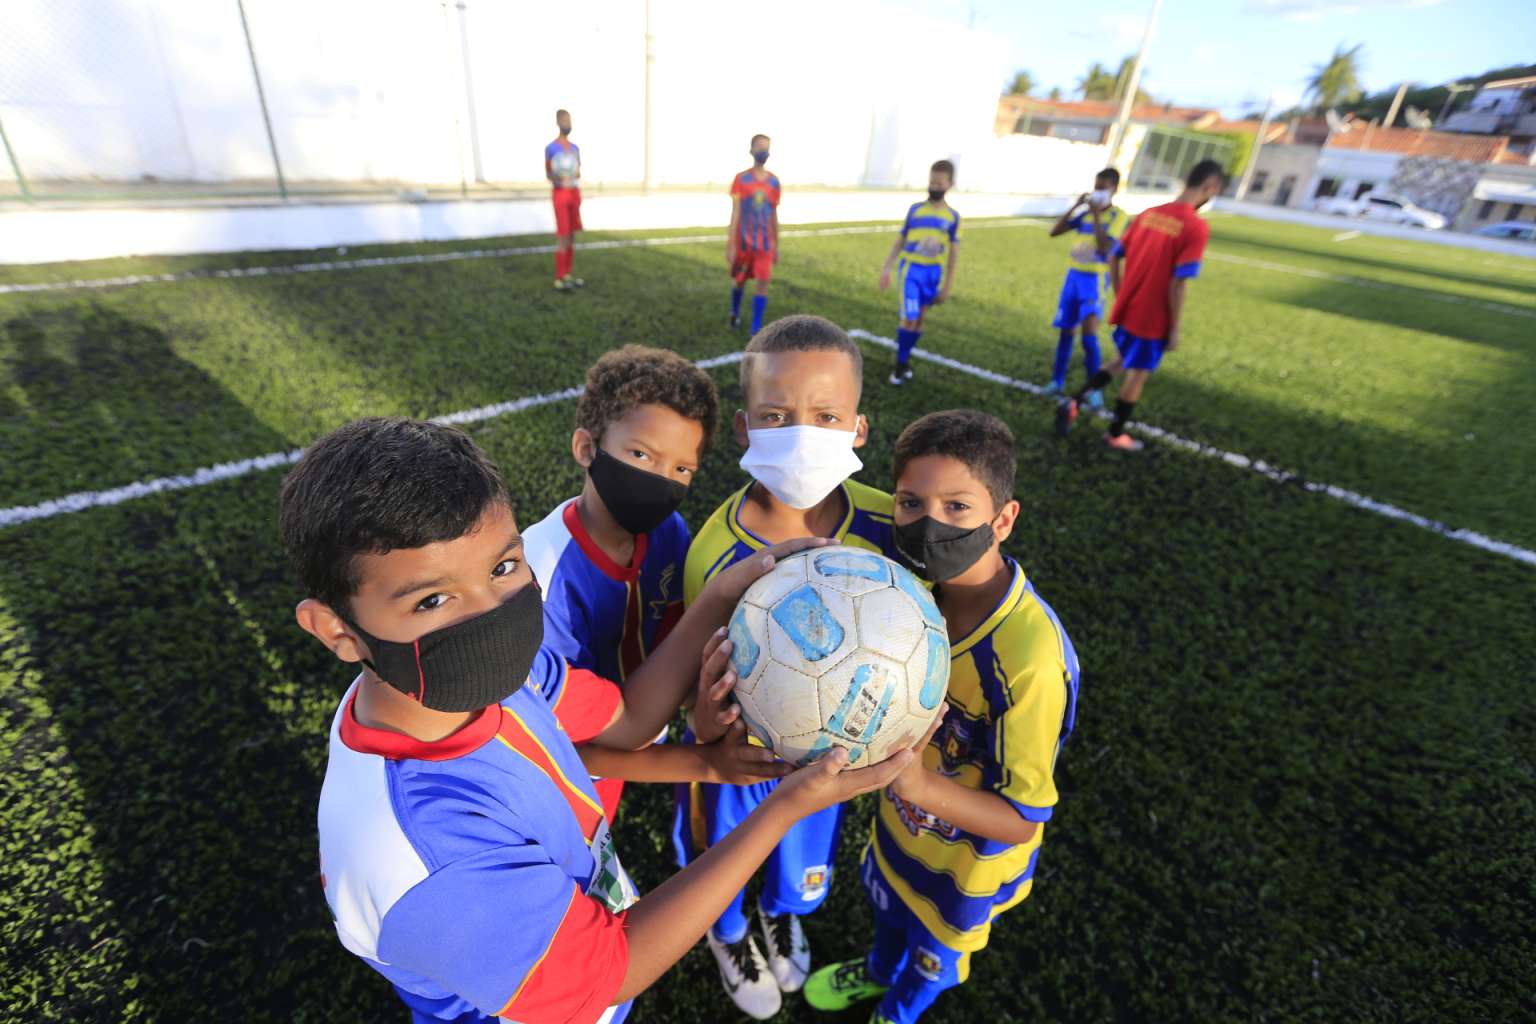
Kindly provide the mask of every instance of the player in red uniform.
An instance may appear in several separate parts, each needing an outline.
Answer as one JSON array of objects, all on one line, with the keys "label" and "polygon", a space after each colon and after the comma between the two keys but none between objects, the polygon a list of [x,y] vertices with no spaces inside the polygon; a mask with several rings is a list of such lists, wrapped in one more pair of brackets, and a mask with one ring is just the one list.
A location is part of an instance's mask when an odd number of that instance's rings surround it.
[{"label": "player in red uniform", "polygon": [[769,155],[770,137],[759,134],[753,136],[750,144],[754,166],[736,176],[731,186],[732,214],[727,243],[726,256],[733,281],[730,326],[740,326],[740,313],[745,281],[750,278],[756,282],[752,308],[751,333],[755,335],[762,325],[773,266],[778,260],[778,232],[777,207],[780,201],[781,189],[779,179],[764,168]]},{"label": "player in red uniform", "polygon": [[571,127],[571,114],[562,108],[555,113],[559,136],[547,145],[545,151],[546,176],[551,183],[556,225],[555,278],[554,287],[564,292],[584,286],[584,281],[573,274],[574,246],[574,233],[582,229],[580,210],[581,198],[579,187],[580,171],[580,150],[569,138]]},{"label": "player in red uniform", "polygon": [[1096,373],[1074,396],[1061,400],[1056,413],[1056,430],[1066,436],[1086,395],[1107,385],[1122,368],[1126,371],[1105,443],[1123,451],[1140,451],[1144,444],[1125,433],[1125,426],[1149,375],[1157,369],[1165,352],[1177,350],[1187,281],[1197,276],[1210,228],[1196,211],[1224,188],[1228,175],[1215,160],[1203,160],[1190,169],[1183,192],[1172,202],[1149,209],[1138,216],[1113,250],[1111,264],[1121,283],[1111,317],[1119,357]]}]

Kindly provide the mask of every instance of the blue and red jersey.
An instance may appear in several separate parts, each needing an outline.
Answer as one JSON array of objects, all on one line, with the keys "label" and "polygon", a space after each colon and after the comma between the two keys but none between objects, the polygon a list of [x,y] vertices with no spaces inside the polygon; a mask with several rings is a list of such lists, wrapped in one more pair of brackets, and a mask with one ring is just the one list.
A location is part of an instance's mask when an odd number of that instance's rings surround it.
[{"label": "blue and red jersey", "polygon": [[739,251],[760,252],[773,252],[776,241],[774,215],[781,198],[781,185],[776,176],[770,173],[760,180],[752,169],[738,173],[731,186],[730,195],[739,202],[740,211],[737,242]]},{"label": "blue and red jersey", "polygon": [[579,186],[580,159],[579,147],[565,138],[557,138],[548,144],[545,149],[546,175],[553,175],[554,188],[575,188]]},{"label": "blue and red jersey", "polygon": [[634,553],[628,566],[618,565],[601,549],[584,527],[573,497],[555,508],[548,516],[524,531],[524,554],[543,591],[545,645],[564,657],[570,664],[621,684],[662,641],[683,612],[683,573],[690,540],[689,529],[676,512],[650,533],[636,536]]},{"label": "blue and red jersey", "polygon": [[1191,204],[1174,202],[1148,209],[1136,218],[1117,244],[1115,251],[1125,259],[1111,321],[1132,335],[1146,339],[1167,339],[1170,315],[1168,295],[1172,279],[1197,277],[1210,229]]},{"label": "blue and red jersey", "polygon": [[624,911],[637,898],[613,848],[609,827],[573,743],[591,739],[607,726],[622,699],[616,686],[541,649],[526,684],[505,701],[481,710],[460,730],[432,744],[364,725],[355,716],[357,685],[350,688],[334,717],[318,816],[322,884],[340,941],[391,982],[418,1022],[489,1022],[499,1017],[526,1022],[623,1020],[629,1004],[610,1009],[626,972],[628,956]]}]

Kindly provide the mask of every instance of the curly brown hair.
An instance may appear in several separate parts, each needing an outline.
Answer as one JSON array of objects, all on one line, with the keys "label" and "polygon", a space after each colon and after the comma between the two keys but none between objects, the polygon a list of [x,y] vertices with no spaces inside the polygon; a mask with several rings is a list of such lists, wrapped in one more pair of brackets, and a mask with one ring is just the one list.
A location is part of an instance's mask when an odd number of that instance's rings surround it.
[{"label": "curly brown hair", "polygon": [[585,386],[577,407],[577,426],[585,429],[599,442],[606,427],[636,407],[654,404],[665,406],[683,417],[698,422],[703,428],[701,451],[707,449],[714,434],[718,418],[718,398],[713,381],[705,371],[671,351],[633,344],[603,354],[587,372]]}]

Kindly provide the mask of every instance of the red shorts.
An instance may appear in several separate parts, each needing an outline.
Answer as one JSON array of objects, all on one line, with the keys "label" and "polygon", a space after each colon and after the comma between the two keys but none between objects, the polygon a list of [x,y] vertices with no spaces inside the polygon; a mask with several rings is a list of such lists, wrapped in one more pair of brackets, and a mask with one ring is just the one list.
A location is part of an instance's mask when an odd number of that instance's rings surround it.
[{"label": "red shorts", "polygon": [[579,188],[554,187],[552,194],[556,224],[556,235],[563,237],[583,229],[580,212],[581,196]]},{"label": "red shorts", "polygon": [[771,280],[774,259],[774,254],[770,251],[739,250],[731,272],[736,283],[740,285],[748,279],[764,282]]}]

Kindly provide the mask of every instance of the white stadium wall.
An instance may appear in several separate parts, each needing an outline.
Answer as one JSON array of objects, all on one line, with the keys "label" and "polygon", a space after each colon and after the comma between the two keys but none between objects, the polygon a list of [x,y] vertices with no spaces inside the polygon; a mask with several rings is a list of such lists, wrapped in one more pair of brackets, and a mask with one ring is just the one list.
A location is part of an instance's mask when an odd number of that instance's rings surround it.
[{"label": "white stadium wall", "polygon": [[[436,0],[244,0],[283,170],[291,182],[459,184],[461,172],[474,181],[474,145],[485,181],[541,182],[543,145],[553,136],[553,109],[571,109],[588,185],[633,185],[643,180],[645,145],[645,5],[641,0],[540,4],[462,0],[466,45],[461,47],[459,9]],[[920,186],[932,160],[990,156],[998,88],[1008,69],[1001,39],[873,0],[786,0],[771,9],[703,0],[653,0],[652,176],[660,185],[721,185],[747,163],[748,138],[758,130],[774,136],[773,166],[788,183],[840,186]],[[6,0],[7,45],[0,60],[0,115],[27,178],[102,181],[234,182],[271,180],[273,170],[236,3],[204,0]],[[913,72],[914,43],[926,54],[951,55],[933,77]],[[471,139],[464,78],[466,59],[471,72],[476,129]]]}]

